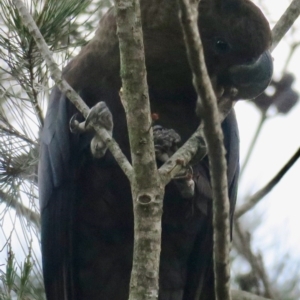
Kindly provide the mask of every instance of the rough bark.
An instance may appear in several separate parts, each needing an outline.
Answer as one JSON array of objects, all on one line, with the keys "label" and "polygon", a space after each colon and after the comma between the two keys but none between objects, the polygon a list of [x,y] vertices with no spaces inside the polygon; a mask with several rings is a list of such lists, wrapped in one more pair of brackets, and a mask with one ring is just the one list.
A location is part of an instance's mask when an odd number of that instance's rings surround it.
[{"label": "rough bark", "polygon": [[134,244],[133,265],[130,284],[130,294],[129,299],[150,300],[158,298],[158,292],[159,264],[161,245],[161,226],[162,206],[165,187],[161,186],[156,165],[150,114],[150,106],[147,83],[142,29],[141,24],[141,16],[139,0],[115,0],[115,5],[117,21],[117,32],[119,40],[121,69],[122,89],[120,93],[121,99],[126,112],[127,119],[132,162],[134,173],[131,185],[133,199],[134,215]]},{"label": "rough bark", "polygon": [[201,118],[204,124],[203,129],[205,140],[207,144],[210,167],[211,180],[213,189],[213,216],[214,238],[214,265],[216,298],[220,300],[230,300],[231,298],[229,287],[230,281],[229,255],[230,245],[229,205],[227,181],[225,151],[223,143],[223,136],[216,97],[207,72],[202,45],[198,28],[198,1],[179,0],[179,4],[181,11],[181,21],[183,29],[190,65],[193,72],[194,86],[199,96],[201,109]]}]

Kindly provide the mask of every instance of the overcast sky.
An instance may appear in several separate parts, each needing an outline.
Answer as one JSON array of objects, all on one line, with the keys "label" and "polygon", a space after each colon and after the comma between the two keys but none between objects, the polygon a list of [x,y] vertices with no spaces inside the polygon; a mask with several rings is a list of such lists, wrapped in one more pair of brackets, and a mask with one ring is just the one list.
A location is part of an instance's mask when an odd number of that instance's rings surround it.
[{"label": "overcast sky", "polygon": [[[273,190],[252,212],[247,214],[243,219],[249,226],[258,224],[259,218],[263,220],[262,225],[257,228],[255,235],[255,246],[261,250],[268,249],[268,254],[266,258],[268,264],[276,263],[278,256],[289,252],[296,261],[300,262],[300,214],[300,161],[298,161]],[[280,115],[270,119],[265,123],[239,187],[238,203],[242,201],[244,195],[248,193],[252,194],[268,182],[290,158],[300,146],[300,107],[299,102],[288,115]],[[244,101],[237,104],[236,109],[240,132],[241,148],[241,163],[242,165],[250,143],[260,119],[260,114],[253,104]],[[274,77],[279,79],[288,55],[291,43],[296,41],[300,42],[300,20],[295,23],[296,31],[289,33],[273,52],[274,62]],[[267,15],[272,27],[287,7],[290,1],[263,0],[263,10]],[[300,48],[295,53],[287,69],[297,77],[293,87],[300,94]]]}]

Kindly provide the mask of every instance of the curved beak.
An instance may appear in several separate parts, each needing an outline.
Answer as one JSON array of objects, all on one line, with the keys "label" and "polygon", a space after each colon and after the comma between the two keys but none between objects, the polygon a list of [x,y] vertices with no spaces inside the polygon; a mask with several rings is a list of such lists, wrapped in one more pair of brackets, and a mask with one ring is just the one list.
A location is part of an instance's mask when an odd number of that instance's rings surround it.
[{"label": "curved beak", "polygon": [[237,99],[251,99],[256,97],[260,94],[266,89],[270,82],[272,77],[273,71],[273,60],[271,55],[269,51],[265,51],[256,61],[248,64],[238,65],[233,66],[229,70],[229,75],[231,84],[239,91],[235,97]]}]

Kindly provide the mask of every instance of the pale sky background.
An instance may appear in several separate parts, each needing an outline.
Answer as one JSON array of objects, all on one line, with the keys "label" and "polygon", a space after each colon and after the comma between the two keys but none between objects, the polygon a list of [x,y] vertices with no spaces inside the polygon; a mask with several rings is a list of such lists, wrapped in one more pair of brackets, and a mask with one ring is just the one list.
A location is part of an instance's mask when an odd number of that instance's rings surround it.
[{"label": "pale sky background", "polygon": [[[255,249],[264,250],[266,263],[270,266],[276,264],[278,258],[289,252],[295,263],[300,261],[300,161],[298,161],[268,196],[250,212],[243,217],[245,228],[257,226],[254,236]],[[281,168],[300,146],[300,103],[287,115],[279,115],[267,121],[264,126],[240,185],[237,207],[242,203],[243,197],[246,193],[252,194],[265,185]],[[241,150],[241,165],[243,160],[259,121],[260,113],[252,103],[241,101],[235,106],[240,130]],[[279,79],[289,51],[289,46],[292,41],[300,41],[300,21],[298,20],[295,25],[299,30],[287,36],[274,51],[274,76]],[[13,249],[20,249],[20,244],[33,238],[34,248],[38,249],[38,241],[24,231],[24,227],[15,218],[15,214],[11,213],[12,218],[5,221],[5,234],[0,230],[0,250],[13,228],[12,223],[16,222],[15,227],[19,233],[20,242],[15,236],[12,240]],[[286,0],[262,0],[262,9],[269,18],[272,28],[290,2]],[[288,71],[292,72],[297,77],[294,87],[300,94],[300,48],[294,55],[288,67]],[[1,251],[0,256],[0,265],[5,263],[6,251]],[[36,262],[40,255],[37,251]],[[21,252],[16,254],[21,258]],[[257,224],[262,220],[261,226]]]},{"label": "pale sky background", "polygon": [[[264,251],[267,265],[274,265],[288,252],[300,267],[300,161],[299,159],[274,189],[250,212],[241,219],[245,222],[245,227],[257,226],[254,236],[254,244],[256,248]],[[282,167],[296,151],[300,146],[300,105],[299,103],[286,115],[279,115],[270,119],[265,123],[239,187],[238,206],[246,193],[252,194],[265,185]],[[240,130],[241,150],[241,166],[260,119],[260,113],[252,103],[240,101],[236,106],[236,111]],[[273,52],[274,62],[274,77],[279,79],[289,52],[289,45],[293,42],[300,41],[300,23],[299,18],[295,24],[295,32],[289,32]],[[279,18],[291,1],[262,0],[262,9],[267,16],[273,16],[269,20],[272,28]],[[295,75],[296,79],[293,87],[300,94],[300,48],[298,48],[288,66],[287,70]],[[260,219],[262,224],[258,225]]]}]

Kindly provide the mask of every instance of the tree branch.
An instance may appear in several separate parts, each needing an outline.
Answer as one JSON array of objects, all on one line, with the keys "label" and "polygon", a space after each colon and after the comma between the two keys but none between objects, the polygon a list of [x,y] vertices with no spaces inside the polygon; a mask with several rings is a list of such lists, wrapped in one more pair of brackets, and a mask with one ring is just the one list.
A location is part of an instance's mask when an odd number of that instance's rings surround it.
[{"label": "tree branch", "polygon": [[199,159],[207,155],[207,149],[206,144],[204,140],[202,127],[200,125],[197,130],[188,140],[185,144],[181,147],[161,166],[159,170],[160,177],[164,185],[168,184],[173,177],[180,172],[182,168],[188,164],[197,152],[197,156]]},{"label": "tree branch", "polygon": [[[150,106],[146,74],[141,16],[139,0],[115,0],[115,5],[117,24],[117,32],[119,40],[122,85],[122,89],[120,94],[123,105],[125,109],[127,120],[132,161],[134,173],[131,185],[133,199],[134,215],[134,243],[133,264],[130,285],[130,294],[129,299],[134,300],[155,300],[158,296],[158,278],[161,244],[161,225],[162,209],[164,193],[164,186],[160,184],[156,163],[152,130],[151,126],[152,122],[150,115]],[[139,112],[138,116],[135,112]]]},{"label": "tree branch", "polygon": [[254,255],[251,248],[250,240],[250,236],[248,237],[246,236],[246,232],[243,231],[238,221],[235,218],[234,223],[234,228],[235,236],[239,239],[239,243],[237,246],[236,239],[233,240],[237,250],[239,251],[241,255],[245,257],[249,263],[252,269],[256,275],[261,281],[264,287],[266,296],[270,298],[275,299],[274,296],[268,276],[261,258],[260,255]]},{"label": "tree branch", "polygon": [[248,164],[250,158],[252,154],[257,141],[262,129],[265,122],[267,120],[267,116],[266,112],[263,112],[260,117],[260,120],[255,132],[255,133],[252,139],[249,147],[244,161],[242,166],[241,167],[239,177],[241,179]]},{"label": "tree branch", "polygon": [[31,139],[27,136],[21,133],[14,128],[9,124],[9,123],[5,126],[1,124],[0,125],[0,130],[1,130],[11,135],[21,139],[26,142],[34,146],[38,146],[38,143],[35,141]]},{"label": "tree branch", "polygon": [[245,203],[238,209],[236,210],[235,214],[235,218],[237,219],[250,210],[274,188],[283,177],[299,158],[300,156],[300,147],[296,152],[290,159],[282,168],[273,178],[271,181],[266,184],[263,188],[258,191]]},{"label": "tree branch", "polygon": [[[48,66],[51,77],[59,88],[82,114],[85,118],[88,116],[90,109],[80,97],[72,88],[62,77],[62,73],[55,62],[49,49],[33,19],[21,0],[12,0],[14,4],[18,10],[23,23],[28,29],[35,41],[39,50],[45,61],[47,66]],[[106,144],[109,149],[124,172],[131,181],[132,175],[132,167],[118,145],[115,141],[104,128],[98,125],[93,123],[93,126],[98,135],[102,137]]]},{"label": "tree branch", "polygon": [[271,47],[271,52],[274,50],[280,41],[284,36],[296,20],[298,17],[300,13],[300,0],[293,0],[289,6],[276,24],[273,28],[272,31],[272,35],[273,43]]},{"label": "tree branch", "polygon": [[[277,46],[286,33],[292,26],[296,20],[299,16],[300,12],[300,0],[293,0],[289,6],[275,25],[272,30],[272,45],[270,51],[272,52]],[[264,196],[270,192],[273,188],[281,179],[288,170],[282,173],[282,172],[289,163],[289,161],[286,166],[263,188],[255,194],[244,204],[240,208],[236,210],[235,215],[236,219],[254,207]],[[255,143],[261,131],[262,127],[267,117],[265,113],[262,117],[256,133],[251,144],[251,146],[247,154],[246,159],[243,166],[240,175],[240,178],[244,171],[248,161],[252,154]],[[299,44],[295,44],[295,49]],[[293,159],[291,157],[291,162]]]},{"label": "tree branch", "polygon": [[[196,154],[197,158],[197,162],[207,155],[207,149],[203,129],[203,125],[200,125],[192,136],[187,140],[185,144],[181,147],[160,167],[159,172],[162,182],[165,185],[181,171],[183,167],[187,165],[192,159]],[[233,104],[232,102],[225,98],[219,103],[219,117],[220,123],[224,120],[232,108]]]},{"label": "tree branch", "polygon": [[247,292],[236,290],[232,290],[231,292],[232,300],[272,300],[270,299],[264,298]]},{"label": "tree branch", "polygon": [[6,203],[8,207],[10,207],[14,208],[17,214],[22,216],[27,220],[34,224],[37,228],[40,228],[40,218],[39,214],[36,213],[30,209],[26,207],[12,196],[0,190],[0,200],[5,203]]},{"label": "tree branch", "polygon": [[223,137],[216,98],[209,78],[207,72],[204,58],[203,49],[197,24],[198,16],[198,9],[199,1],[178,0],[181,12],[181,22],[184,34],[190,66],[192,70],[194,83],[197,93],[201,99],[200,103],[201,107],[201,117],[204,123],[203,130],[208,149],[208,155],[210,163],[210,169],[213,192],[213,216],[214,238],[214,262],[215,284],[216,297],[220,300],[227,300],[231,299],[229,287],[230,276],[229,265],[229,204],[227,183],[226,168],[225,151],[223,143]]}]

